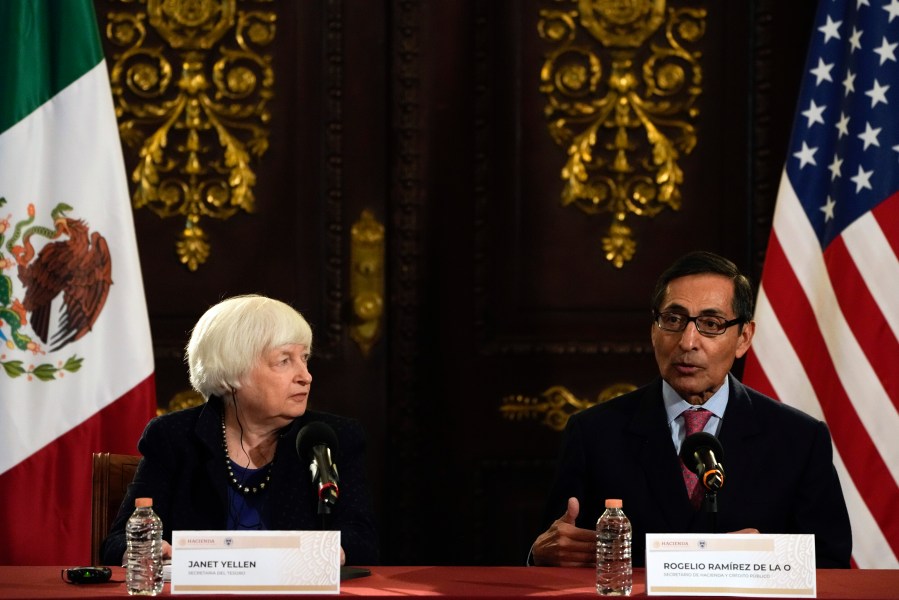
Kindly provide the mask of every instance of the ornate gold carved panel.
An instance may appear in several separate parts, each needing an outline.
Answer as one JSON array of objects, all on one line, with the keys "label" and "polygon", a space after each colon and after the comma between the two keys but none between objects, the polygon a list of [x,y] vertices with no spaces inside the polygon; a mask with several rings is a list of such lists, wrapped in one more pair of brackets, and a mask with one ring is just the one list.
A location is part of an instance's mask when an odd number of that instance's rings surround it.
[{"label": "ornate gold carved panel", "polygon": [[701,53],[691,49],[704,34],[706,10],[693,8],[667,8],[664,0],[572,0],[550,2],[552,7],[541,10],[537,26],[538,35],[550,46],[540,72],[540,90],[546,97],[545,115],[550,135],[566,152],[568,158],[560,173],[564,184],[561,196],[562,206],[573,205],[588,214],[611,213],[612,221],[602,244],[606,259],[619,269],[636,254],[636,242],[626,221],[631,216],[653,217],[665,209],[680,209],[683,172],[679,164],[682,155],[691,153],[696,143],[695,119],[699,115],[695,103],[702,90]]},{"label": "ornate gold carved panel", "polygon": [[381,326],[385,309],[385,267],[385,227],[376,220],[372,211],[366,209],[352,226],[351,233],[351,252],[350,291],[353,317],[349,332],[352,338],[358,345],[364,356],[368,356],[372,347],[381,336]]},{"label": "ornate gold carved panel", "polygon": [[137,151],[138,163],[131,175],[135,188],[133,202],[135,208],[147,207],[159,216],[185,218],[184,227],[175,247],[180,261],[193,272],[206,261],[212,248],[199,222],[204,217],[226,220],[238,211],[253,212],[255,176],[251,158],[261,156],[268,148],[270,114],[267,106],[273,96],[274,78],[271,56],[263,51],[274,40],[276,16],[269,0],[116,0],[107,15],[106,38],[119,50],[111,59],[110,76],[122,141]]},{"label": "ornate gold carved panel", "polygon": [[615,397],[634,390],[638,386],[628,383],[618,383],[603,389],[599,394],[596,400],[585,400],[577,397],[565,387],[560,385],[552,386],[536,397],[519,394],[504,397],[500,411],[504,417],[511,420],[540,419],[545,426],[557,431],[562,431],[565,427],[570,416],[582,410],[611,399]]}]

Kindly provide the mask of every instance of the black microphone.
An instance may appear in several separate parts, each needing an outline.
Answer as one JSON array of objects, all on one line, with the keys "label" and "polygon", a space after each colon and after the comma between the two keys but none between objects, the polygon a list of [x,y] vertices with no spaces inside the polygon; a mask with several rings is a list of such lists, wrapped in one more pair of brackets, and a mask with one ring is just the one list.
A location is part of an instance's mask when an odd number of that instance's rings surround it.
[{"label": "black microphone", "polygon": [[720,461],[723,460],[723,449],[718,439],[714,436],[705,432],[698,432],[686,437],[682,446],[680,456],[686,466],[695,472],[705,488],[712,492],[716,492],[724,486],[724,470]]},{"label": "black microphone", "polygon": [[300,459],[308,462],[313,483],[318,485],[318,514],[329,514],[331,509],[335,506],[339,495],[339,478],[337,469],[334,459],[338,450],[338,441],[334,430],[328,425],[319,421],[313,421],[301,428],[296,439],[296,449]]}]

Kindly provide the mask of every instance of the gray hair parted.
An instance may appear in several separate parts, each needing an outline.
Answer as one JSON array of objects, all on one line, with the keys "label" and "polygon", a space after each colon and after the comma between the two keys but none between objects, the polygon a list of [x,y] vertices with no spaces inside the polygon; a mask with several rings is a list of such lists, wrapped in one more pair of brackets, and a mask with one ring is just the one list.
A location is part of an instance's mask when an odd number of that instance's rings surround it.
[{"label": "gray hair parted", "polygon": [[288,344],[305,344],[308,353],[312,352],[312,330],[305,318],[296,310],[284,302],[256,294],[250,294],[228,298],[209,308],[199,319],[192,330],[185,357],[189,368],[190,381],[194,389],[208,400],[211,395],[221,395],[240,388],[240,381],[267,350]]}]

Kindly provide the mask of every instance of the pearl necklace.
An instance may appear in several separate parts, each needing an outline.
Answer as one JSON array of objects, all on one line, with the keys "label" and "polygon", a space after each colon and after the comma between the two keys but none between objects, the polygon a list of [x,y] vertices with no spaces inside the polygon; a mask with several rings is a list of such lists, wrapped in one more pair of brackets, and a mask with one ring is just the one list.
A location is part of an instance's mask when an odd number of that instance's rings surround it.
[{"label": "pearl necklace", "polygon": [[223,445],[225,457],[225,463],[228,479],[236,490],[244,495],[251,494],[255,494],[259,492],[264,491],[270,480],[274,458],[269,462],[266,475],[264,480],[256,486],[251,487],[243,485],[237,478],[231,465],[231,460],[228,454],[227,437],[225,423],[225,418],[223,413],[222,418]]}]

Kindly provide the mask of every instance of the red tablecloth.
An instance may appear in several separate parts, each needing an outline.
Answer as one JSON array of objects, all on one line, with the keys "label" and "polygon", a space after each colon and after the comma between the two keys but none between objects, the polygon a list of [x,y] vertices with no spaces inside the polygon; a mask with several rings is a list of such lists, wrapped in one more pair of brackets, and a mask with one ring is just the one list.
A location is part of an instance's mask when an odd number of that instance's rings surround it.
[{"label": "red tablecloth", "polygon": [[[529,597],[582,598],[596,598],[593,572],[589,569],[525,567],[385,567],[373,567],[371,576],[341,582],[341,595],[359,597],[410,596],[439,596],[446,599],[475,599],[496,600]],[[112,582],[104,584],[75,585],[63,583],[60,577],[61,567],[39,566],[0,566],[0,599],[14,599],[103,598],[128,596],[124,586],[124,569],[114,567]],[[817,598],[833,600],[899,600],[899,570],[818,570],[817,575]],[[640,568],[635,571],[633,596],[645,596],[645,572]],[[171,595],[167,583],[162,595]]]}]

